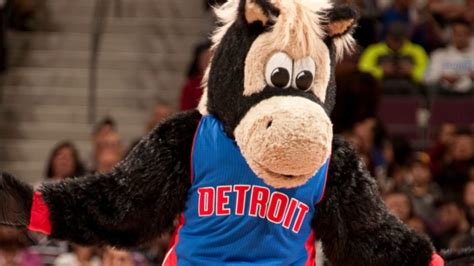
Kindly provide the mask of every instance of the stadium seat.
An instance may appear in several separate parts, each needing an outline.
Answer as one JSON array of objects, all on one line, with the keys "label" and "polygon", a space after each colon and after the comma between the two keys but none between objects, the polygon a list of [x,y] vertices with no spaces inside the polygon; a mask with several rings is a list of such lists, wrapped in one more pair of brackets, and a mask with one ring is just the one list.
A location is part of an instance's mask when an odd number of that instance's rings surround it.
[{"label": "stadium seat", "polygon": [[413,96],[389,96],[385,95],[380,102],[379,111],[379,117],[386,126],[390,135],[404,137],[412,141],[417,140],[420,136],[417,124],[417,111],[424,106],[423,101],[421,98]]}]

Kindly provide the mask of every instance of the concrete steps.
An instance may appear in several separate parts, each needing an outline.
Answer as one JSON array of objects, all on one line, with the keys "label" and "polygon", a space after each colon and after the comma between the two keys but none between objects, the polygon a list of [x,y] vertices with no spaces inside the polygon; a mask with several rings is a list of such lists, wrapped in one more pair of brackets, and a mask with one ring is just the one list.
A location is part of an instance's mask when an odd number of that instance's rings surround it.
[{"label": "concrete steps", "polygon": [[[157,53],[144,53],[118,52],[104,51],[101,54],[98,64],[99,69],[122,70],[131,70],[143,68],[144,60],[149,64],[156,66],[156,70],[168,72],[175,72],[181,75],[183,70],[189,63],[189,54]],[[14,60],[9,65],[13,67],[26,67],[31,68],[44,66],[44,62],[49,62],[48,68],[82,68],[87,69],[90,64],[90,52],[86,51],[65,51],[57,52],[50,50],[36,50],[28,52],[28,61],[20,60]],[[21,52],[12,52],[11,56],[16,59],[25,55]]]},{"label": "concrete steps", "polygon": [[[101,50],[104,52],[117,52],[140,53],[148,52],[153,53],[170,53],[175,54],[179,53],[190,54],[195,41],[207,37],[199,33],[192,32],[185,35],[179,35],[175,33],[160,35],[155,33],[143,34],[136,38],[139,34],[132,32],[127,35],[131,38],[125,38],[121,33],[108,33],[104,34],[101,44]],[[11,43],[20,44],[10,48],[14,51],[26,47],[29,51],[37,49],[42,50],[51,50],[59,52],[64,51],[79,51],[90,52],[90,32],[81,33],[67,32],[45,32],[27,33],[11,32],[9,36]]]},{"label": "concrete steps", "polygon": [[[35,183],[41,179],[50,150],[61,140],[70,140],[77,144],[84,161],[89,161],[91,148],[90,137],[92,126],[88,123],[89,85],[89,63],[93,17],[96,0],[45,0],[44,4],[50,17],[47,25],[36,32],[10,32],[8,36],[10,70],[0,80],[0,168]],[[210,25],[209,15],[204,13],[201,0],[115,0],[123,4],[120,13],[113,4],[110,8],[102,38],[98,64],[97,119],[109,116],[116,120],[125,146],[143,135],[146,122],[150,114],[150,107],[159,99],[173,104],[177,103],[187,65],[190,61],[194,45],[208,36]]]},{"label": "concrete steps", "polygon": [[[23,123],[31,123],[36,121],[40,121],[43,123],[63,123],[86,124],[88,123],[87,115],[89,114],[86,106],[69,106],[67,107],[51,105],[39,105],[23,110],[24,109],[23,105],[13,104],[5,104],[0,112],[0,119],[10,122]],[[148,120],[148,114],[140,110],[120,107],[99,107],[97,111],[98,113],[98,117],[104,117],[108,116],[113,117],[122,124],[127,125],[132,125],[141,126]],[[58,110],[62,110],[59,113]]]},{"label": "concrete steps", "polygon": [[[170,89],[179,90],[179,86],[184,80],[183,74],[178,72],[158,70],[143,66],[143,68],[132,70],[99,69],[98,86],[99,90],[104,89],[115,89],[139,91],[152,90],[165,90]],[[89,69],[85,68],[70,68],[30,67],[16,67],[5,77],[3,84],[7,86],[31,86],[77,88],[88,88]],[[158,83],[146,88],[137,88],[137,85],[147,81],[142,78],[150,79]]]},{"label": "concrete steps", "polygon": [[[179,19],[178,18],[203,18],[203,3],[199,0],[174,0],[171,6],[169,0],[119,0],[117,1],[111,1],[111,13],[114,15],[118,14],[115,11],[117,2],[122,4],[122,11],[120,15],[123,17],[162,17]],[[62,0],[47,0],[47,4],[49,8],[49,12],[55,17],[61,17],[65,14],[73,15],[84,14],[89,14],[96,4],[96,0],[82,0],[78,1]]]}]

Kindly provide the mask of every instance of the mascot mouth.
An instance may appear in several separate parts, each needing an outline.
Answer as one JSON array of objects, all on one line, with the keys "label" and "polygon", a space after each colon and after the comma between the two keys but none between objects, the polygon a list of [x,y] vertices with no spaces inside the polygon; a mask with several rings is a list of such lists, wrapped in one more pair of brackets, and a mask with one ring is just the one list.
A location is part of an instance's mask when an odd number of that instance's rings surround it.
[{"label": "mascot mouth", "polygon": [[265,172],[270,176],[271,176],[276,179],[285,180],[290,181],[291,180],[303,178],[313,175],[315,173],[311,173],[300,175],[288,174],[280,173],[272,171],[263,165],[257,162],[256,160],[250,159],[250,160],[253,164],[258,165],[261,170]]}]

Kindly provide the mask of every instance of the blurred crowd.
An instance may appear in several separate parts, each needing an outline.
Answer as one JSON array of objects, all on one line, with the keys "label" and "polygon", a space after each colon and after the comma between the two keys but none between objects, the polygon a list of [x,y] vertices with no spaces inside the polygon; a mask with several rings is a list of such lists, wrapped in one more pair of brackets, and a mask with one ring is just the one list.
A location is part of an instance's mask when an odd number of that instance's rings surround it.
[{"label": "blurred crowd", "polygon": [[343,62],[340,70],[357,69],[365,73],[369,73],[382,83],[383,94],[429,95],[434,94],[464,95],[473,93],[474,67],[474,37],[473,33],[474,17],[474,1],[470,0],[449,1],[441,0],[349,0],[341,2],[348,2],[359,7],[361,15],[359,26],[355,32],[355,37],[360,46],[357,52]]},{"label": "blurred crowd", "polygon": [[[356,0],[351,2],[361,9],[361,18],[355,36],[360,46],[357,52],[338,64],[336,77],[338,85],[336,106],[332,115],[335,133],[340,134],[352,143],[378,185],[380,193],[389,210],[417,232],[431,238],[438,249],[474,246],[474,121],[470,127],[464,128],[447,121],[437,129],[438,133],[427,147],[415,149],[408,140],[390,134],[378,117],[378,102],[383,95],[390,94],[420,95],[443,94],[462,96],[473,93],[474,67],[474,0],[445,1],[441,0]],[[83,247],[43,237],[38,243],[24,230],[0,227],[0,265],[36,266],[41,265],[127,265],[160,265],[165,255],[170,237],[170,232],[150,243],[133,251],[118,250],[111,247]],[[108,173],[134,146],[126,147],[122,141],[118,126],[112,118],[106,118],[95,126],[91,136],[93,150],[88,163],[84,163],[72,141],[61,141],[52,150],[45,167],[44,182],[57,182],[66,178],[79,178],[87,173]],[[151,113],[149,121],[144,127],[144,134],[176,111],[172,106],[179,106],[179,110],[188,110],[196,107],[202,94],[201,81],[212,54],[210,41],[197,44],[189,67],[179,104],[157,103]],[[208,1],[215,4],[223,1]],[[0,0],[0,7],[6,2]]]},{"label": "blurred crowd", "polygon": [[438,132],[422,147],[414,147],[412,142],[402,137],[391,134],[380,119],[379,104],[382,98],[392,95],[423,96],[428,100],[433,97],[468,97],[473,100],[474,88],[474,0],[448,1],[440,0],[355,0],[346,2],[359,6],[361,18],[354,35],[361,47],[352,55],[338,65],[336,78],[338,85],[336,107],[332,115],[336,134],[341,134],[352,143],[370,171],[389,210],[401,220],[419,233],[430,237],[437,249],[474,247],[474,115],[470,125],[457,125],[448,121],[430,130]]}]

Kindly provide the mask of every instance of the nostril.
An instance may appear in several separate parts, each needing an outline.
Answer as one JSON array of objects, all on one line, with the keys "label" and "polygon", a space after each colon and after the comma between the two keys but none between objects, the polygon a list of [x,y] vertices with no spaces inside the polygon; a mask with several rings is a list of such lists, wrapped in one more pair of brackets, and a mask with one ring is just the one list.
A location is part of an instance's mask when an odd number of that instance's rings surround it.
[{"label": "nostril", "polygon": [[271,119],[270,122],[269,120],[266,127],[267,129],[271,127],[273,122]]}]

